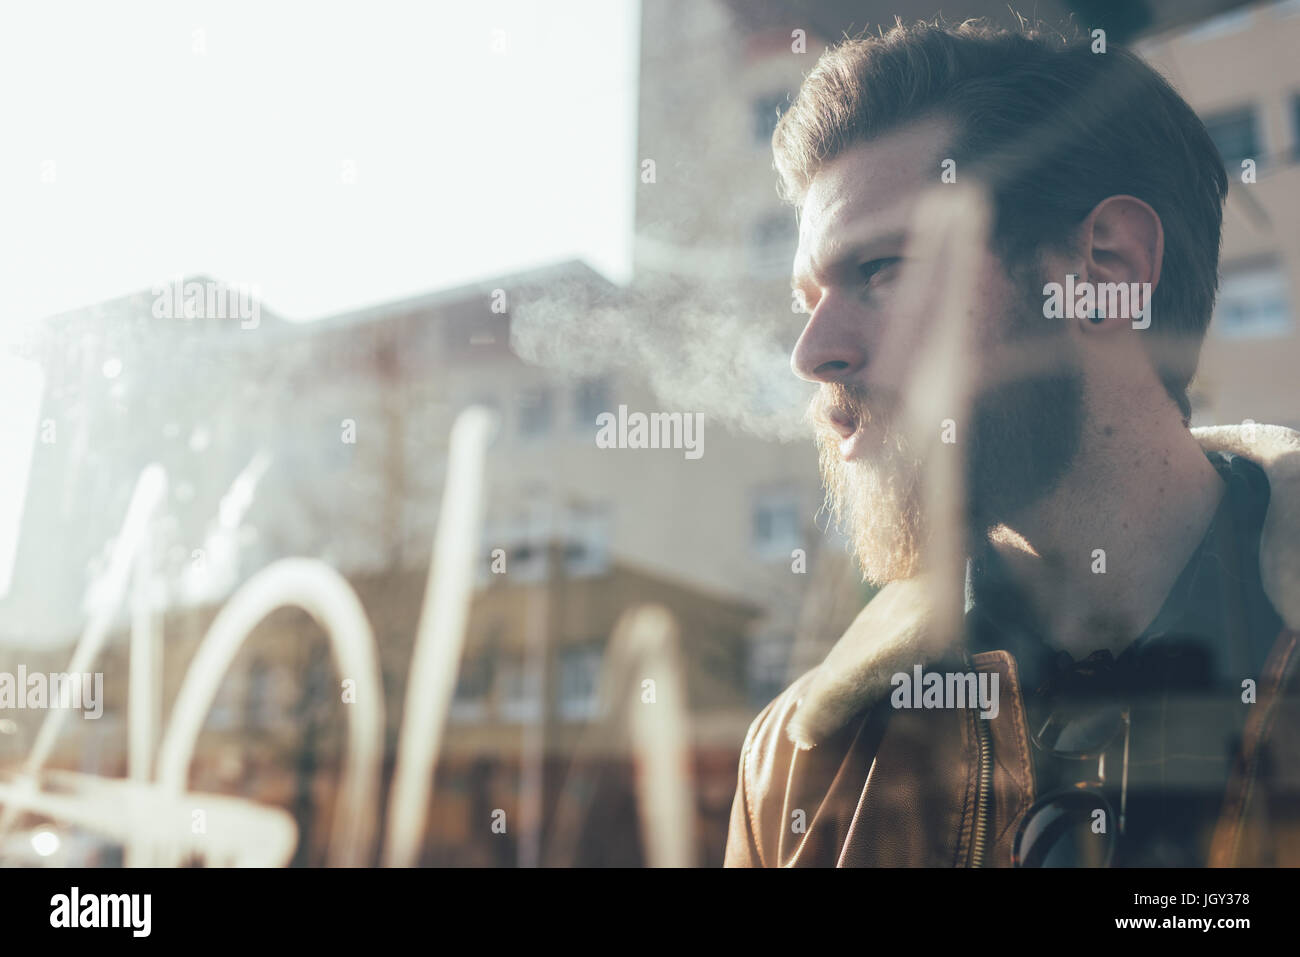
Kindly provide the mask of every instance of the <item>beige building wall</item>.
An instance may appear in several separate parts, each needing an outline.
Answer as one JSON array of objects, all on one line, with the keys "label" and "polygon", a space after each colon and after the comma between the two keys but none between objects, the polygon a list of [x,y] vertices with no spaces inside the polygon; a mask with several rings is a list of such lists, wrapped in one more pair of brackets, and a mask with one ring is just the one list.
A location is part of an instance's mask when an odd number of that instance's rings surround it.
[{"label": "beige building wall", "polygon": [[[1214,130],[1214,119],[1248,111],[1254,118],[1257,146],[1255,183],[1244,183],[1240,159],[1225,158],[1229,181],[1220,265],[1221,299],[1204,346],[1199,374],[1193,384],[1194,424],[1257,422],[1300,427],[1300,335],[1297,330],[1296,307],[1300,284],[1300,88],[1300,3],[1254,5],[1204,22],[1195,27],[1147,39],[1138,51],[1166,76]],[[1228,304],[1241,302],[1245,311],[1229,315]],[[1249,328],[1242,327],[1243,316],[1254,316]]]}]

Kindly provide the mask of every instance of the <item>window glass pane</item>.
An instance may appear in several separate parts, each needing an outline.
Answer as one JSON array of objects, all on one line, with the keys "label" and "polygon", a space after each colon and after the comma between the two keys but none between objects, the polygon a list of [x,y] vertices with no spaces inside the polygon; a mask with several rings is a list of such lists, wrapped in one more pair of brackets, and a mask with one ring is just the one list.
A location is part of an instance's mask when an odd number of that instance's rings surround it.
[{"label": "window glass pane", "polygon": [[532,437],[544,435],[550,430],[552,413],[550,390],[544,387],[530,388],[521,393],[519,408],[519,430],[522,435]]},{"label": "window glass pane", "polygon": [[541,712],[539,695],[535,680],[529,675],[523,660],[507,660],[500,664],[498,691],[500,717],[504,720],[514,722],[534,721],[540,718]]},{"label": "window glass pane", "polygon": [[589,720],[597,717],[599,709],[599,679],[601,659],[601,648],[583,647],[563,649],[559,655],[559,688],[558,713],[562,720]]},{"label": "window glass pane", "polygon": [[1275,263],[1231,269],[1223,274],[1212,327],[1219,336],[1225,338],[1242,338],[1279,335],[1292,327],[1286,278],[1280,266]]},{"label": "window glass pane", "polygon": [[610,535],[608,506],[576,505],[569,508],[566,515],[566,533],[564,547],[565,570],[568,575],[577,576],[599,575],[605,573],[609,566],[609,543]]},{"label": "window glass pane", "polygon": [[1291,104],[1292,120],[1292,128],[1291,132],[1292,142],[1292,152],[1295,157],[1300,157],[1300,94],[1293,96]]},{"label": "window glass pane", "polygon": [[1255,115],[1253,108],[1246,108],[1205,118],[1205,125],[1227,167],[1239,167],[1241,160],[1249,158],[1261,160],[1261,151]]},{"label": "window glass pane", "polygon": [[583,381],[577,385],[575,395],[574,426],[576,431],[584,433],[596,431],[596,419],[603,412],[610,411],[609,392],[608,382],[603,379]]},{"label": "window glass pane", "polygon": [[461,668],[449,716],[456,721],[476,721],[484,719],[487,713],[487,700],[490,687],[490,658],[486,655],[479,655],[463,662]]},{"label": "window glass pane", "polygon": [[802,538],[799,497],[795,490],[787,488],[760,490],[755,496],[752,514],[753,548],[761,557],[772,558],[789,557],[791,551],[802,546]]}]

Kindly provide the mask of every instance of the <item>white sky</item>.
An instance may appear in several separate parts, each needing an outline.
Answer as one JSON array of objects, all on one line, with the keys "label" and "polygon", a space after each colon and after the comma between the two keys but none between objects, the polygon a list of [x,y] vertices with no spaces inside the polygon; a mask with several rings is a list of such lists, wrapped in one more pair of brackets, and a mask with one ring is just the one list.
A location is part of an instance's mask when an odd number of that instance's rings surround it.
[{"label": "white sky", "polygon": [[[630,273],[639,6],[636,0],[276,2],[159,0],[129,3],[9,3],[0,16],[0,137],[0,320],[48,315],[150,287],[175,275],[203,273],[228,282],[259,284],[266,308],[291,318],[312,318],[576,255],[621,282]],[[355,183],[342,183],[345,161],[354,162]],[[505,53],[492,50],[497,31],[504,31]]]}]

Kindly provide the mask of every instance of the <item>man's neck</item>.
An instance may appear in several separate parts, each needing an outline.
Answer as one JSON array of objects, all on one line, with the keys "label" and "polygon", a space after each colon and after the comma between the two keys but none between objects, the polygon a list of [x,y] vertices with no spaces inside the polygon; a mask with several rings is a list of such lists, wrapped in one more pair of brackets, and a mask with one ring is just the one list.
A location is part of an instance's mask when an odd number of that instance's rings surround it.
[{"label": "man's neck", "polygon": [[989,534],[989,540],[1024,593],[1049,645],[1069,652],[1077,659],[1103,648],[1117,655],[1150,625],[1209,527],[1226,487],[1190,432],[1178,420],[1160,422],[1134,415],[1124,416],[1116,413],[1091,416],[1072,467],[1053,492]]}]

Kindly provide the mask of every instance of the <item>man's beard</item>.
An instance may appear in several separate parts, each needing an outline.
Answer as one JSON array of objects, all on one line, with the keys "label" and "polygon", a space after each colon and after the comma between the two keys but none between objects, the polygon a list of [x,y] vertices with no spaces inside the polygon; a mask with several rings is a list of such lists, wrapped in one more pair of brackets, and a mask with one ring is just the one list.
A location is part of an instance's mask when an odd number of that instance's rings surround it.
[{"label": "man's beard", "polygon": [[[1031,294],[1019,306],[1020,314],[1011,318],[1006,343],[1031,361],[1048,359],[1044,367],[978,388],[966,429],[958,417],[955,449],[964,456],[965,528],[961,529],[963,547],[1049,493],[1070,467],[1079,445],[1082,428],[1082,380],[1063,326],[1047,327]],[[831,383],[824,386],[807,411],[815,426],[821,471],[826,490],[826,506],[833,520],[848,538],[866,580],[878,585],[913,576],[922,569],[931,537],[923,480],[938,469],[926,469],[921,453],[909,442],[899,421],[896,401],[880,402],[860,387]],[[841,437],[826,421],[830,409],[868,426],[881,443],[847,463],[840,455]]]}]

